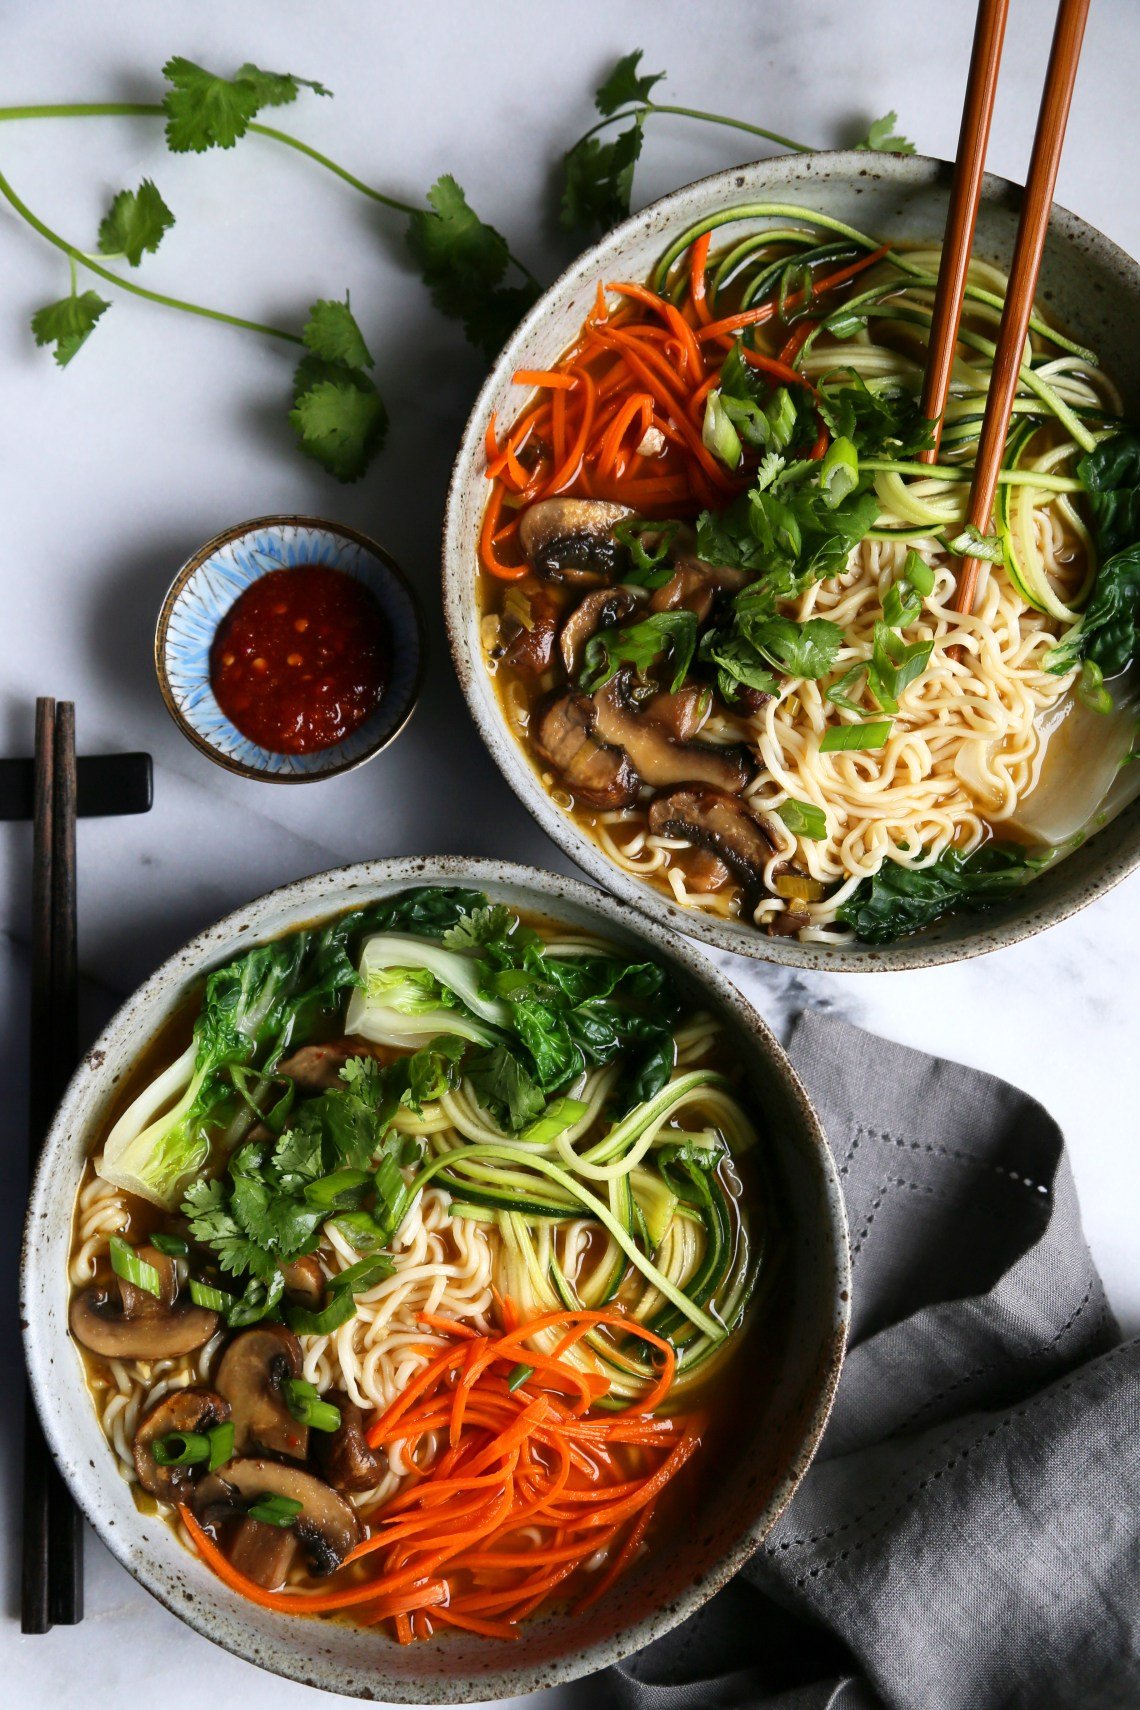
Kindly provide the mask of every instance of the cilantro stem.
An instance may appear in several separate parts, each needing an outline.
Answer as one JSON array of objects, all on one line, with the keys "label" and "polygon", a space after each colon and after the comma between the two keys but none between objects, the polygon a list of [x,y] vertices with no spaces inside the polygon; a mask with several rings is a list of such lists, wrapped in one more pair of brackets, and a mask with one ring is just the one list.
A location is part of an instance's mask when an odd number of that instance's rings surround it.
[{"label": "cilantro stem", "polygon": [[698,121],[735,129],[761,138],[793,152],[813,152],[812,145],[805,145],[773,131],[733,118],[683,106],[647,101],[636,106],[627,107],[603,118],[589,129],[577,140],[582,143],[599,131],[620,120],[654,113],[688,117]]},{"label": "cilantro stem", "polygon": [[72,265],[78,264],[119,289],[160,305],[300,345],[304,342],[299,335],[271,325],[254,321],[156,292],[120,276],[90,257],[56,233],[34,214],[20,198],[4,176],[0,172],[0,194],[26,223],[48,242],[67,256]]},{"label": "cilantro stem", "polygon": [[[166,118],[165,108],[158,103],[106,102],[39,104],[0,107],[0,121],[78,117],[137,117]],[[368,198],[395,212],[411,216],[424,210],[376,189],[324,154],[295,136],[271,126],[252,121],[247,126],[247,130],[280,143],[307,157]],[[526,265],[512,253],[508,252],[509,260],[529,282],[537,286],[540,282]]]}]

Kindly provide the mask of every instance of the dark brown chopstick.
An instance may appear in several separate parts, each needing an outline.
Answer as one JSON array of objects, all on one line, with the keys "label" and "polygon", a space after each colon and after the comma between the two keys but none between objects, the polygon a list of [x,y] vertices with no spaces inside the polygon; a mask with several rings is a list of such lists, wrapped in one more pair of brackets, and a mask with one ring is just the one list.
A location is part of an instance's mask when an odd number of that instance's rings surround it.
[{"label": "dark brown chopstick", "polygon": [[[1060,0],[1051,52],[1019,222],[967,510],[967,523],[981,534],[988,534],[1009,422],[1018,385],[1023,350],[1031,316],[1090,0]],[[980,569],[978,558],[964,558],[959,571],[954,607],[962,614],[972,611]]]},{"label": "dark brown chopstick", "polygon": [[920,461],[933,464],[938,458],[943,416],[948,397],[959,326],[978,213],[1008,11],[1009,0],[980,0],[978,11],[931,326],[923,394],[923,414],[932,427],[933,444],[919,454]]},{"label": "dark brown chopstick", "polygon": [[[41,698],[36,705],[36,745],[34,766],[31,1039],[29,1110],[29,1162],[34,1169],[53,1110],[76,1061],[78,1034],[76,958],[76,872],[75,849],[76,783],[74,705]],[[48,1449],[30,1393],[26,1397],[21,1625],[26,1634],[46,1633],[53,1623],[73,1624],[82,1618],[82,1522]]]}]

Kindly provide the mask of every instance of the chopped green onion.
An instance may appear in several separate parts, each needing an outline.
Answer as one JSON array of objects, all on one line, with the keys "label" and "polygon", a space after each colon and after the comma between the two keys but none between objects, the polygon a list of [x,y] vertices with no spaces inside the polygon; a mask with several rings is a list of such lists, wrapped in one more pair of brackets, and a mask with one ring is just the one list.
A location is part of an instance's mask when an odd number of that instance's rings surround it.
[{"label": "chopped green onion", "polygon": [[947,541],[947,549],[956,555],[983,560],[999,564],[1003,562],[1003,551],[1001,541],[996,535],[992,536],[984,535],[972,524],[967,524],[960,534],[953,539]]},{"label": "chopped green onion", "polygon": [[507,1386],[509,1391],[514,1392],[534,1374],[535,1367],[525,1364],[517,1364],[508,1375]]},{"label": "chopped green onion", "polygon": [[287,1313],[289,1325],[297,1335],[328,1335],[355,1316],[356,1308],[351,1290],[345,1288],[333,1293],[328,1304],[321,1311],[314,1312],[298,1307],[291,1307]]},{"label": "chopped green onion", "polygon": [[909,549],[904,563],[903,576],[924,600],[932,594],[935,583],[935,572],[917,550]]},{"label": "chopped green onion", "polygon": [[857,725],[843,725],[830,727],[825,733],[820,744],[820,752],[843,752],[881,749],[889,737],[893,721],[888,719],[881,721],[872,721]]},{"label": "chopped green onion", "polygon": [[110,1237],[109,1248],[112,1269],[116,1275],[133,1286],[158,1298],[162,1296],[162,1283],[158,1270],[148,1262],[140,1259],[135,1250],[118,1235]]},{"label": "chopped green onion", "polygon": [[173,1431],[157,1438],[150,1445],[154,1461],[161,1466],[188,1466],[208,1462],[211,1457],[211,1442],[206,1433]]},{"label": "chopped green onion", "polygon": [[321,1209],[351,1209],[358,1205],[363,1190],[370,1181],[370,1173],[364,1170],[344,1169],[307,1184],[304,1191],[306,1201]]},{"label": "chopped green onion", "polygon": [[188,1286],[191,1299],[197,1305],[211,1311],[227,1314],[236,1303],[235,1296],[195,1279],[191,1279]]},{"label": "chopped green onion", "polygon": [[248,1510],[250,1516],[264,1523],[284,1529],[291,1526],[303,1510],[303,1503],[296,1499],[274,1494],[261,1497]]},{"label": "chopped green onion", "polygon": [[519,1135],[519,1140],[527,1143],[536,1144],[546,1143],[555,1139],[587,1113],[588,1105],[578,1100],[567,1097],[560,1097],[547,1106],[546,1111]]},{"label": "chopped green onion", "polygon": [[183,1238],[162,1232],[157,1232],[150,1237],[150,1244],[158,1251],[168,1257],[175,1258],[184,1258],[188,1256],[189,1249],[188,1244]]},{"label": "chopped green onion", "polygon": [[933,640],[906,644],[884,623],[875,623],[871,677],[872,690],[884,711],[897,712],[898,696],[926,670],[933,648]]},{"label": "chopped green onion", "polygon": [[368,1212],[357,1210],[343,1213],[332,1219],[332,1225],[341,1232],[356,1252],[367,1255],[374,1252],[385,1244],[386,1233]]},{"label": "chopped green onion", "polygon": [[812,841],[826,839],[827,833],[826,815],[824,810],[815,804],[790,798],[777,809],[778,816],[793,835]]},{"label": "chopped green onion", "polygon": [[341,1411],[334,1405],[323,1400],[314,1385],[304,1379],[286,1378],[281,1386],[290,1412],[297,1422],[323,1432],[333,1432],[339,1429],[341,1422]]},{"label": "chopped green onion", "polygon": [[859,466],[856,448],[850,438],[840,437],[834,440],[824,456],[820,469],[820,489],[825,502],[829,508],[835,508],[854,491],[859,479]]},{"label": "chopped green onion", "polygon": [[868,669],[866,662],[858,662],[851,666],[832,684],[825,691],[825,698],[831,703],[863,717],[865,709],[852,699],[847,692]]},{"label": "chopped green onion", "polygon": [[921,602],[913,591],[905,581],[892,583],[883,600],[883,621],[892,629],[902,628],[915,621],[921,611]]},{"label": "chopped green onion", "polygon": [[785,386],[779,388],[769,401],[765,409],[773,445],[776,450],[784,450],[789,446],[795,434],[797,419],[797,409],[789,389]]},{"label": "chopped green onion", "polygon": [[730,469],[736,469],[742,460],[743,450],[739,435],[723,404],[719,389],[714,389],[707,396],[702,429],[702,441],[705,447]]},{"label": "chopped green onion", "polygon": [[1114,703],[1110,691],[1105,687],[1103,670],[1095,661],[1086,658],[1082,664],[1075,690],[1077,701],[1090,710],[1104,714],[1112,712]]},{"label": "chopped green onion", "polygon": [[210,1447],[208,1470],[213,1472],[233,1458],[235,1446],[235,1427],[232,1421],[227,1421],[211,1429],[207,1434]]},{"label": "chopped green onion", "polygon": [[394,1269],[394,1261],[389,1253],[371,1255],[330,1277],[327,1284],[329,1293],[335,1295],[344,1292],[355,1294],[367,1292],[378,1282],[391,1275]]}]

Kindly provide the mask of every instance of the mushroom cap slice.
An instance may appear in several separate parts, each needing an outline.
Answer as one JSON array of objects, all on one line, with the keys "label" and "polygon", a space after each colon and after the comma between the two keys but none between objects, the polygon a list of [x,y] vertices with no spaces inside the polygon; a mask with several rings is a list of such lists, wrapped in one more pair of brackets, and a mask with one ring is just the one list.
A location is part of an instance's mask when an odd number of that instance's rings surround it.
[{"label": "mushroom cap slice", "polygon": [[158,1274],[160,1294],[156,1296],[116,1275],[116,1280],[124,1317],[131,1318],[159,1315],[175,1306],[178,1294],[178,1272],[173,1258],[145,1244],[136,1251],[138,1260],[151,1266]]},{"label": "mushroom cap slice", "polygon": [[579,802],[606,810],[627,806],[638,796],[639,780],[628,756],[619,748],[609,747],[594,734],[596,710],[591,696],[562,694],[549,703],[539,716],[533,728],[533,741],[536,753],[556,771]]},{"label": "mushroom cap slice", "polygon": [[299,1543],[293,1529],[268,1524],[247,1514],[240,1522],[229,1546],[229,1560],[234,1568],[256,1584],[268,1590],[277,1590],[283,1586],[298,1553]]},{"label": "mushroom cap slice", "polygon": [[208,1524],[216,1525],[265,1496],[279,1496],[300,1502],[302,1507],[290,1529],[304,1549],[310,1570],[321,1577],[337,1570],[360,1538],[360,1526],[353,1508],[324,1481],[299,1466],[258,1457],[236,1458],[220,1473],[210,1475],[199,1484],[195,1498],[195,1513]]},{"label": "mushroom cap slice", "polygon": [[657,788],[689,783],[704,785],[727,795],[741,791],[754,775],[755,765],[744,746],[718,747],[708,744],[674,742],[663,727],[638,713],[626,700],[623,673],[618,674],[592,697],[595,708],[594,732],[603,742],[623,750],[642,781]]},{"label": "mushroom cap slice", "polygon": [[627,585],[620,585],[615,588],[601,588],[585,595],[563,625],[559,642],[561,656],[569,679],[576,679],[586,644],[599,629],[608,628],[628,618],[646,597],[643,590]]},{"label": "mushroom cap slice", "polygon": [[280,1267],[284,1280],[286,1299],[292,1303],[301,1305],[311,1310],[318,1310],[324,1303],[326,1278],[319,1259],[314,1252],[283,1263]]},{"label": "mushroom cap slice", "polygon": [[106,1358],[147,1361],[179,1357],[200,1348],[216,1333],[220,1320],[218,1314],[188,1302],[164,1308],[156,1301],[159,1310],[129,1317],[123,1312],[121,1295],[114,1281],[96,1282],[74,1297],[69,1308],[69,1329],[74,1338],[91,1351]]},{"label": "mushroom cap slice", "polygon": [[526,676],[540,676],[552,663],[561,609],[556,598],[548,589],[538,589],[526,597],[530,627],[515,615],[503,616],[500,623],[500,638],[508,638],[502,654],[504,664]]},{"label": "mushroom cap slice", "polygon": [[341,1424],[335,1432],[316,1432],[313,1436],[313,1453],[321,1472],[333,1487],[341,1491],[364,1491],[374,1488],[383,1475],[384,1468],[368,1446],[364,1436],[362,1410],[342,1391],[327,1392],[324,1399],[337,1407],[341,1417]]},{"label": "mushroom cap slice", "polygon": [[602,501],[561,497],[540,501],[522,512],[518,540],[537,574],[545,580],[589,587],[613,579],[620,565],[620,550],[612,535],[613,525],[632,514],[626,506]]},{"label": "mushroom cap slice", "polygon": [[649,811],[649,827],[654,834],[686,840],[717,855],[751,890],[762,886],[764,867],[778,845],[767,835],[762,821],[739,799],[710,790],[678,790],[654,801]]},{"label": "mushroom cap slice", "polygon": [[226,1347],[214,1376],[215,1387],[230,1405],[235,1431],[235,1450],[240,1455],[258,1449],[303,1460],[308,1452],[308,1427],[295,1420],[289,1410],[282,1387],[285,1378],[298,1376],[302,1366],[302,1352],[296,1336],[283,1325],[261,1324],[239,1333]]},{"label": "mushroom cap slice", "polygon": [[170,1433],[204,1433],[228,1420],[230,1413],[229,1405],[214,1391],[198,1387],[187,1387],[169,1393],[148,1410],[136,1428],[133,1446],[133,1455],[139,1482],[150,1494],[169,1502],[177,1502],[196,1480],[201,1470],[200,1466],[163,1466],[155,1460],[151,1446],[156,1440]]}]

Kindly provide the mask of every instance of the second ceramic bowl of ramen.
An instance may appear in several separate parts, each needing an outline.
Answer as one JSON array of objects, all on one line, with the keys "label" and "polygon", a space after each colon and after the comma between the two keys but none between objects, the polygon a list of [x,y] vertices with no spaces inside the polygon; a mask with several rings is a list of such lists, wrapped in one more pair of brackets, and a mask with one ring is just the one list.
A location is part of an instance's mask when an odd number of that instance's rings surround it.
[{"label": "second ceramic bowl of ramen", "polygon": [[[551,837],[599,884],[659,922],[723,950],[796,966],[849,972],[923,967],[965,959],[1017,941],[1060,921],[1104,893],[1140,863],[1140,802],[1095,798],[1084,817],[1051,841],[1070,851],[1058,862],[1037,863],[1037,834],[1019,829],[1018,817],[1038,778],[1034,754],[1049,752],[1033,733],[1034,707],[1049,706],[1059,677],[1049,674],[1048,651],[1068,624],[1051,612],[1064,610],[1065,566],[1083,551],[1079,523],[1070,526],[1059,513],[1010,525],[1037,531],[1029,548],[1040,560],[1040,542],[1060,580],[1032,591],[1039,611],[1001,569],[986,583],[990,593],[976,607],[966,649],[974,648],[986,683],[976,711],[969,683],[953,671],[912,691],[933,708],[928,729],[914,722],[914,696],[902,705],[911,725],[889,735],[892,704],[883,705],[871,679],[840,680],[837,666],[806,686],[816,701],[812,711],[792,697],[762,709],[763,694],[754,700],[744,742],[728,751],[733,724],[721,718],[718,700],[704,738],[680,727],[691,713],[700,732],[700,708],[678,705],[676,695],[650,706],[649,695],[669,689],[667,665],[677,657],[672,640],[654,633],[657,664],[641,673],[652,648],[608,654],[596,637],[604,629],[611,638],[651,613],[695,608],[680,577],[667,589],[644,575],[632,598],[591,609],[585,602],[597,589],[626,580],[603,565],[571,562],[580,540],[603,523],[565,516],[533,527],[525,555],[532,568],[518,595],[511,596],[527,518],[512,531],[512,489],[525,508],[531,472],[547,458],[552,471],[560,448],[568,486],[577,442],[567,427],[566,390],[551,391],[547,419],[519,448],[498,492],[488,477],[489,424],[501,453],[528,404],[528,388],[558,367],[595,309],[599,282],[649,282],[663,257],[679,253],[681,236],[713,226],[731,209],[744,209],[746,218],[712,234],[714,268],[733,250],[736,281],[748,280],[758,232],[809,223],[812,213],[833,224],[816,238],[833,240],[834,259],[816,263],[819,277],[865,253],[858,244],[845,247],[844,228],[873,235],[873,242],[936,248],[944,223],[951,167],[931,159],[868,155],[861,152],[792,156],[746,166],[691,184],[628,220],[579,258],[530,312],[499,358],[475,406],[453,472],[444,535],[445,610],[456,669],[473,716],[490,753],[520,799]],[[1085,368],[1069,346],[1041,345],[1037,364],[1094,426],[1136,419],[1140,402],[1140,349],[1133,334],[1140,308],[1140,268],[1107,239],[1064,209],[1054,208],[1037,301],[1050,324],[1098,354],[1100,370]],[[862,940],[851,930],[834,932],[828,913],[833,896],[848,897],[881,859],[882,837],[889,836],[904,857],[882,865],[889,884],[901,874],[901,890],[930,891],[930,880],[909,870],[949,844],[948,866],[969,846],[991,839],[1009,843],[1011,865],[1032,880],[1003,889],[999,905],[975,912],[955,911],[889,942],[880,937],[884,914],[895,924],[914,920],[897,896],[862,913]],[[668,510],[673,482],[654,479],[654,462],[668,436],[650,432],[638,443],[645,422],[652,420],[651,399],[629,400],[629,414],[606,413],[603,383],[598,406],[613,430],[613,444],[603,441],[591,453],[589,496],[614,504],[626,495],[615,460],[617,446],[632,479],[628,502],[635,511],[642,493],[648,515]],[[915,634],[880,604],[892,575],[901,575],[904,547],[891,544],[883,571],[874,546],[858,572],[870,594],[853,617],[858,589],[812,588],[813,618],[834,612],[849,647],[853,639],[870,654],[872,619],[886,619],[894,665],[900,644]],[[1002,179],[986,178],[974,256],[999,267],[1008,264],[1022,191]],[[850,341],[817,353],[812,373],[818,380],[825,357],[839,367],[850,361],[874,384],[898,370],[915,393],[921,378],[921,354],[906,344],[907,329],[886,333],[888,363],[875,368],[878,351],[854,356]],[[690,332],[675,322],[650,330],[649,354],[638,371],[640,391],[665,395],[671,383],[668,364],[682,364]],[[505,645],[512,636],[515,660],[540,643],[545,611],[530,603],[531,593],[553,600],[557,640],[550,669],[503,668]],[[1063,795],[1070,779],[1089,774],[1086,740],[1073,735],[1081,718],[1092,717],[1091,738],[1095,744],[1108,728],[1087,711],[1068,717],[1078,700],[1065,688],[1066,729],[1075,764],[1062,774]],[[940,580],[923,618],[937,635],[937,607],[949,611],[956,559],[922,542]],[[705,448],[699,437],[704,392],[695,394],[689,427],[698,429],[693,451],[716,476],[712,445],[725,443],[705,420]],[[1131,735],[1125,700],[1112,741],[1123,745],[1103,757],[1108,778],[1126,754]],[[760,563],[728,586],[711,588],[713,626],[742,582],[767,572]],[[681,694],[704,683],[720,692],[715,657],[699,656]],[[813,756],[826,723],[839,724],[842,735],[820,769]],[[892,819],[891,782],[914,786],[910,797],[920,805]],[[945,431],[943,462],[969,437],[962,420]],[[573,667],[565,663],[569,613],[582,609],[581,636],[570,640]],[[715,492],[704,501],[714,513],[729,503],[732,486],[714,482]],[[729,315],[740,306],[740,283],[729,287],[716,313]],[[665,785],[647,786],[639,755],[665,775]],[[1016,812],[1007,822],[1000,813],[1002,792],[1014,790]],[[993,337],[996,312],[988,323],[968,324],[971,336]],[[1075,442],[1062,466],[1071,484],[1080,448]],[[480,566],[499,552],[503,581]],[[604,352],[582,360],[601,379]],[[1083,387],[1089,374],[1101,412],[1093,411]],[[927,513],[902,518],[919,537]],[[718,419],[710,425],[727,433],[731,457],[735,427]],[[687,300],[687,271],[677,279],[677,302]],[[796,720],[807,717],[807,762]],[[762,811],[769,801],[776,811],[739,813],[741,800]],[[686,515],[693,518],[700,501],[690,488]],[[812,677],[812,671],[783,668],[784,678]],[[983,289],[1001,284],[992,272],[978,277]],[[789,276],[784,280],[794,307],[799,284]],[[1060,824],[1073,813],[1073,801],[1065,799]],[[969,413],[965,395],[955,405],[960,418]],[[824,688],[836,690],[840,699],[824,704]],[[680,549],[674,545],[666,561],[672,572]],[[491,496],[504,505],[497,515],[487,507]],[[1066,746],[1050,736],[1055,759]],[[659,543],[650,534],[644,551],[652,553]],[[774,276],[756,289],[772,294]],[[705,553],[705,572],[714,556],[711,543]],[[588,805],[587,788],[595,790],[596,808]],[[610,314],[621,298],[610,290]],[[1034,459],[1045,439],[1029,445]],[[1035,811],[1041,817],[1042,792],[1037,793]],[[1004,491],[1025,494],[1026,488],[1010,485]],[[770,655],[751,664],[780,663]],[[606,665],[618,676],[606,685]],[[698,619],[706,643],[707,617]],[[637,747],[622,741],[632,730]],[[911,687],[904,672],[900,694]],[[947,718],[953,729],[933,728]],[[598,655],[583,658],[587,643]],[[920,599],[904,587],[893,592]],[[575,536],[569,560],[565,542]],[[575,775],[584,787],[575,797]],[[978,804],[993,800],[993,812]],[[759,925],[751,918],[759,903]]]},{"label": "second ceramic bowl of ramen", "polygon": [[[751,1006],[695,950],[610,898],[572,880],[499,863],[445,858],[368,863],[319,875],[266,895],[204,932],[162,966],[121,1010],[78,1068],[50,1131],[31,1194],[22,1267],[22,1311],[29,1376],[47,1438],[75,1498],[107,1547],[153,1596],[202,1634],[260,1667],[331,1692],[409,1703],[485,1701],[564,1682],[633,1652],[684,1619],[743,1565],[790,1499],[819,1442],[838,1379],[850,1310],[847,1232],[836,1168],[809,1101],[779,1045]],[[513,1639],[442,1628],[424,1642],[400,1644],[386,1628],[283,1613],[239,1596],[180,1540],[170,1518],[134,1484],[143,1399],[189,1381],[175,1359],[137,1367],[138,1350],[106,1367],[86,1365],[67,1327],[86,1337],[96,1320],[111,1335],[132,1317],[96,1279],[118,1213],[103,1178],[84,1174],[130,1100],[180,1053],[207,974],[257,946],[351,911],[383,908],[401,893],[424,886],[462,886],[523,915],[545,938],[665,968],[696,1033],[684,1050],[705,1051],[699,1036],[723,1038],[729,1085],[754,1122],[766,1189],[752,1201],[747,1162],[733,1192],[766,1232],[758,1275],[772,1279],[749,1307],[752,1341],[720,1375],[700,1382],[706,1474],[679,1530],[675,1520],[594,1605],[578,1614],[556,1604],[523,1621]],[[177,1297],[141,1320],[147,1335],[163,1340],[169,1315],[203,1310],[202,1299],[186,1307],[184,1277]],[[228,1391],[214,1337],[191,1381]],[[297,1477],[295,1444],[251,1466]],[[150,1208],[143,1208],[143,1240],[176,1239]],[[256,1377],[262,1431],[270,1380],[255,1359],[241,1381]],[[329,1355],[313,1348],[305,1374],[327,1389]],[[415,1364],[429,1331],[417,1316],[404,1339]],[[416,1287],[433,1261],[430,1244],[408,1259]],[[449,1277],[475,1277],[441,1253],[438,1300]],[[206,1487],[190,1483],[178,1500],[194,1504]],[[639,1449],[620,1477],[637,1474]],[[246,1336],[286,1335],[280,1327]],[[394,1379],[398,1398],[410,1378]],[[324,1505],[340,1508],[326,1487]]]}]

